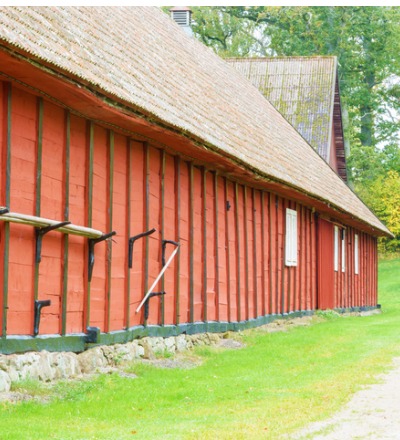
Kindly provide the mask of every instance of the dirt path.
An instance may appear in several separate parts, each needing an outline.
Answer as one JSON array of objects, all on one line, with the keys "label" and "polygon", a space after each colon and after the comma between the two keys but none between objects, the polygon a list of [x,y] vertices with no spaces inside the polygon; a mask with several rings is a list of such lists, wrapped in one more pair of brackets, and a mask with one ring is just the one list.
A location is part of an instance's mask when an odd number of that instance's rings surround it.
[{"label": "dirt path", "polygon": [[385,439],[400,439],[400,358],[393,359],[393,368],[390,372],[383,376],[381,383],[376,384],[369,386],[355,394],[349,403],[339,412],[329,419],[321,422],[314,423],[290,438],[293,440],[308,439],[318,440],[322,439],[333,440],[368,439],[372,440]]}]

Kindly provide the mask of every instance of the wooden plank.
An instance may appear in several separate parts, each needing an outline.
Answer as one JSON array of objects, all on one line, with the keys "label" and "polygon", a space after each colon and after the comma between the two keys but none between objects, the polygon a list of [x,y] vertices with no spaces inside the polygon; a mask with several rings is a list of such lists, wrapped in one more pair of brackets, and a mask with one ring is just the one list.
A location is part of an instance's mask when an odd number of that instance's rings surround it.
[{"label": "wooden plank", "polygon": [[[230,231],[229,224],[229,211],[231,209],[231,203],[229,199],[228,179],[224,176],[224,197],[225,205],[224,210],[225,216],[225,245],[226,251],[225,255],[226,267],[226,282],[228,310],[228,322],[232,322],[231,299],[231,290],[230,286],[231,282],[230,253],[230,246],[229,235]],[[229,209],[228,211],[228,206],[226,206],[229,202]]]},{"label": "wooden plank", "polygon": [[253,187],[252,192],[252,208],[253,214],[252,218],[253,228],[253,284],[254,306],[253,317],[255,318],[259,316],[258,296],[257,279],[257,261],[258,263],[257,254],[257,223],[256,216],[257,218],[256,203],[256,191]]},{"label": "wooden plank", "polygon": [[[55,220],[42,217],[34,216],[18,213],[10,212],[6,214],[0,215],[0,220],[9,223],[15,223],[35,227],[45,227],[49,226],[56,225],[62,222],[64,220]],[[56,229],[55,231],[65,234],[81,236],[87,238],[98,238],[102,236],[103,232],[95,229],[76,225],[70,224]]]},{"label": "wooden plank", "polygon": [[[126,235],[128,239],[126,243],[126,253],[128,254],[128,241],[131,236],[131,211],[132,207],[131,203],[132,189],[132,153],[133,148],[131,140],[128,137],[127,142],[127,173],[126,184],[127,190],[126,205],[127,203]],[[130,329],[131,299],[131,278],[128,266],[128,264],[125,264],[126,268],[126,290],[125,321],[125,325],[126,329]]]},{"label": "wooden plank", "polygon": [[[150,180],[150,149],[148,143],[143,143],[144,153],[144,187],[145,195],[144,193],[145,204],[144,217],[145,229],[147,232],[150,228]],[[147,235],[144,240],[145,252],[144,279],[143,292],[148,292],[149,274],[149,238]],[[144,325],[147,325],[147,320],[143,319]]]},{"label": "wooden plank", "polygon": [[[160,184],[160,216],[161,238],[162,242],[165,238],[165,175],[166,159],[166,155],[165,150],[161,150],[160,153],[161,157]],[[161,325],[165,325],[165,298],[162,294],[160,298],[161,317],[160,321]],[[165,291],[165,281],[163,276],[161,282],[161,291]]]},{"label": "wooden plank", "polygon": [[[87,161],[88,165],[87,172],[87,210],[86,214],[88,227],[92,228],[92,217],[93,195],[93,170],[94,148],[94,126],[93,122],[88,122],[88,131],[87,135],[88,139],[88,156]],[[86,272],[87,281],[86,298],[86,307],[84,310],[84,332],[89,325],[90,327],[90,315],[91,293],[91,282],[88,278],[88,273]],[[86,262],[88,258],[88,253],[87,255]]]},{"label": "wooden plank", "polygon": [[220,322],[220,285],[219,262],[219,210],[219,206],[218,199],[219,201],[218,182],[218,174],[217,170],[214,174],[214,214],[215,234],[214,238],[215,246],[215,285],[216,299],[215,303],[216,307],[216,320]]},{"label": "wooden plank", "polygon": [[202,256],[203,264],[203,321],[207,322],[208,318],[207,309],[208,304],[207,291],[207,199],[206,176],[207,171],[203,166],[202,168],[201,176],[202,180],[202,209],[203,241],[202,245],[203,249],[203,258]]},{"label": "wooden plank", "polygon": [[188,166],[189,170],[189,302],[190,306],[189,313],[189,322],[194,322],[194,254],[193,256],[194,250],[194,181],[193,164],[189,162]]},{"label": "wooden plank", "polygon": [[[37,140],[36,179],[36,184],[35,191],[36,195],[35,204],[35,216],[40,217],[41,207],[41,197],[42,175],[42,158],[43,136],[43,124],[44,106],[42,98],[38,98],[37,103],[38,120],[37,135]],[[39,263],[35,259],[34,280],[34,300],[38,300],[39,278]]]}]

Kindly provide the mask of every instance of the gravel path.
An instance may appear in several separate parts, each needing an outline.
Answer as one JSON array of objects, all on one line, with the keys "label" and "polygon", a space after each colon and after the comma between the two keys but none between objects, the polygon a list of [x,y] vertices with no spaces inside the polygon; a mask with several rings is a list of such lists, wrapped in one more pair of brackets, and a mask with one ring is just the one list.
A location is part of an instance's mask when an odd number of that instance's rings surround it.
[{"label": "gravel path", "polygon": [[321,422],[314,423],[290,438],[294,440],[306,439],[319,440],[323,439],[332,440],[369,439],[371,440],[386,439],[400,439],[400,358],[393,359],[393,369],[382,377],[381,383],[376,384],[369,386],[355,394],[349,403],[339,412],[329,419]]}]

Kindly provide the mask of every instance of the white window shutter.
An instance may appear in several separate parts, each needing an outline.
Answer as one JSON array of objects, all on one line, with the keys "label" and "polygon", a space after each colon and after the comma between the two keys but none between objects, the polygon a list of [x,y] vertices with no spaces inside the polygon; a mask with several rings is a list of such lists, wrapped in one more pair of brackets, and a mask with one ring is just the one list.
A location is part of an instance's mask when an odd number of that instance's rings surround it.
[{"label": "white window shutter", "polygon": [[286,211],[286,222],[285,245],[285,266],[297,266],[297,252],[298,248],[297,237],[297,211],[288,208]]},{"label": "white window shutter", "polygon": [[339,269],[339,227],[335,225],[334,228],[334,271],[336,271],[336,273]]}]

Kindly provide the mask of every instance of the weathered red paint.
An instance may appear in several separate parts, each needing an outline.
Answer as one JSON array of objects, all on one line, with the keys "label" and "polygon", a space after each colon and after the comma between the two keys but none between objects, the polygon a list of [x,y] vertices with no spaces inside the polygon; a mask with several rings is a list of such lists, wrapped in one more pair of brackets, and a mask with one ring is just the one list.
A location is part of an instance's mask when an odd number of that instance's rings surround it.
[{"label": "weathered red paint", "polygon": [[[253,319],[263,315],[324,308],[377,305],[376,259],[376,238],[346,224],[346,271],[333,272],[333,223],[320,218],[316,229],[315,213],[310,207],[288,197],[250,186],[248,182],[235,181],[224,175],[216,174],[212,162],[205,167],[176,157],[177,151],[163,150],[161,146],[134,141],[124,134],[94,124],[92,227],[106,232],[116,230],[117,234],[110,243],[102,242],[95,246],[95,262],[90,290],[90,324],[106,331],[122,330],[129,319],[129,326],[143,325],[143,310],[136,315],[136,308],[161,269],[161,238],[179,241],[181,250],[164,276],[164,315],[160,298],[151,298],[149,324],[171,324],[195,321],[232,321]],[[38,97],[13,85],[12,105],[11,210],[34,215],[36,198]],[[34,228],[11,223],[10,232],[8,334],[32,334],[33,325],[34,275]],[[65,110],[44,99],[42,170],[40,210],[43,217],[63,220],[65,199]],[[69,218],[72,222],[84,226],[88,224],[88,176],[90,165],[87,151],[90,139],[89,122],[82,117],[70,114]],[[39,299],[52,299],[52,306],[43,310],[40,333],[61,333],[61,319],[63,259],[63,240],[60,232],[50,232],[43,240],[42,262],[39,267]],[[69,240],[66,333],[80,333],[86,330],[87,264],[87,239],[70,235]],[[286,267],[284,257],[286,208],[296,209],[298,221],[298,264],[294,267]],[[0,166],[5,168],[6,86],[0,88],[2,124],[0,128],[1,149]],[[153,235],[134,244],[132,270],[127,268],[128,232],[132,236],[144,232],[147,227],[158,229]],[[359,236],[359,275],[354,274],[354,234]],[[128,276],[130,280],[130,317],[126,316]],[[4,223],[0,223],[0,251],[4,248]],[[5,178],[2,174],[0,198],[4,205]],[[110,170],[111,142],[114,146],[114,167]],[[190,247],[193,246],[193,275],[190,274]],[[167,246],[167,258],[174,248]],[[162,290],[160,281],[153,291]],[[193,311],[190,296],[193,284]],[[0,269],[0,284],[5,277]],[[193,172],[193,188],[189,184]],[[338,244],[340,259],[342,242]],[[4,267],[3,251],[0,264]],[[179,189],[176,182],[179,172]]]},{"label": "weathered red paint", "polygon": [[333,256],[334,254],[333,227],[332,223],[320,218],[318,222],[318,300],[318,309],[331,309],[335,307],[334,292],[334,271]]}]

